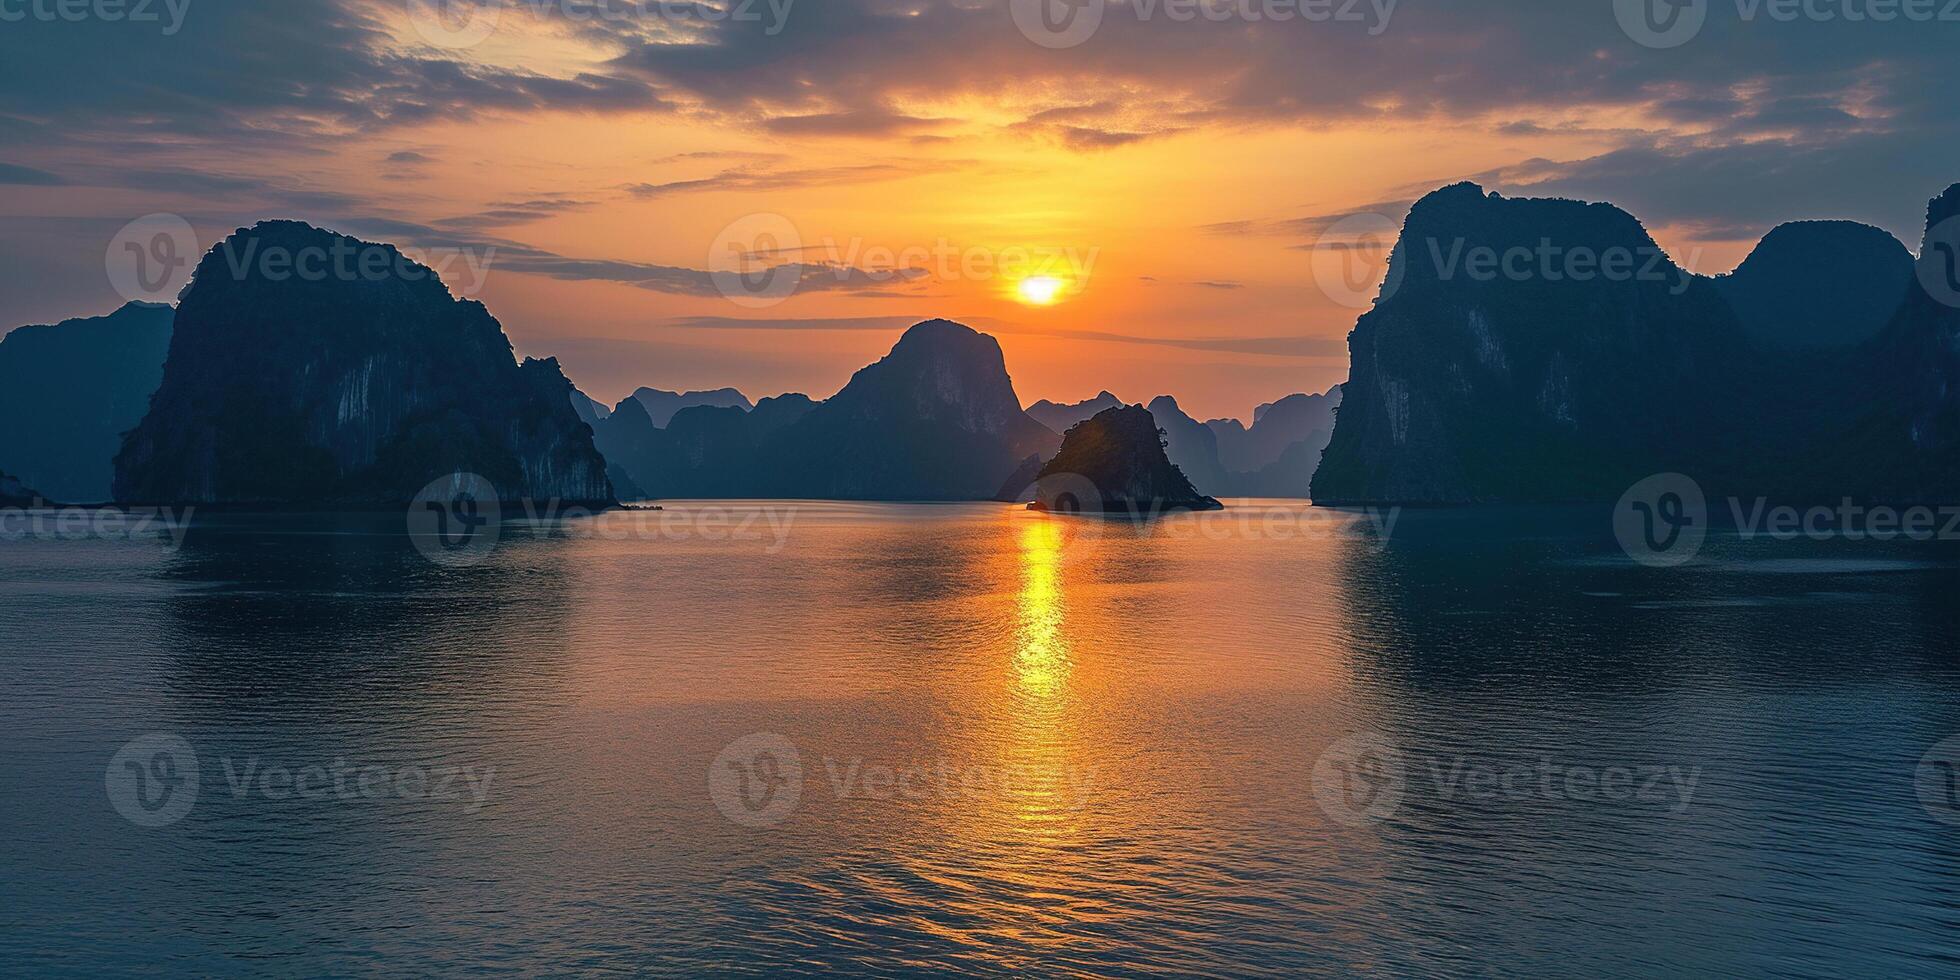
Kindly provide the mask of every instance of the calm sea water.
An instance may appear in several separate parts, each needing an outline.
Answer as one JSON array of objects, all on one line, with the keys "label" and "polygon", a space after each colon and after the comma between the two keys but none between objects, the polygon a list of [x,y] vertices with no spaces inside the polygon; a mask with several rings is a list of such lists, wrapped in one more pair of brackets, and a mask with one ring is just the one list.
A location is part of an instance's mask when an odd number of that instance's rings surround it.
[{"label": "calm sea water", "polygon": [[1145,531],[988,505],[677,504],[649,525],[511,521],[479,563],[454,568],[428,561],[395,518],[229,518],[199,522],[183,540],[0,540],[0,968],[9,973],[425,974],[483,967],[534,972],[1145,974],[1535,974],[1930,975],[1960,971],[1960,813],[1949,794],[1960,724],[1960,553],[1942,544],[1746,540],[1718,533],[1693,565],[1661,570],[1627,560],[1603,520],[1574,511],[1405,512],[1395,521],[1252,501],[1217,516],[1168,518]]}]

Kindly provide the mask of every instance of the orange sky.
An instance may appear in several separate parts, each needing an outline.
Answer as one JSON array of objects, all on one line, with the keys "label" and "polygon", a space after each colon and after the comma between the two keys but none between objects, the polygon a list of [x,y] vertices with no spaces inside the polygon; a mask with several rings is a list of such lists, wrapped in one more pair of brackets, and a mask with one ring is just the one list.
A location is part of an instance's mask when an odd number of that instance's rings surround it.
[{"label": "orange sky", "polygon": [[[1728,270],[1776,219],[1861,217],[1903,233],[1934,184],[1820,183],[1810,171],[1859,163],[1847,139],[1898,139],[1908,109],[1888,94],[1904,74],[1887,58],[1730,44],[1657,53],[1629,42],[1606,12],[1519,6],[1502,14],[1409,6],[1387,30],[1126,21],[1115,4],[1101,35],[1068,52],[1028,44],[993,0],[800,0],[780,37],[652,21],[568,22],[554,0],[505,0],[494,33],[470,47],[434,45],[409,14],[421,0],[334,0],[270,26],[221,21],[271,15],[226,9],[191,18],[170,42],[115,53],[162,95],[72,86],[43,94],[45,128],[0,129],[0,208],[22,229],[75,228],[80,271],[0,235],[17,274],[3,313],[18,322],[102,312],[118,300],[88,265],[117,226],[145,213],[184,214],[207,246],[235,225],[292,216],[405,246],[463,245],[488,264],[484,279],[447,274],[451,287],[485,301],[524,354],[558,356],[583,389],[611,403],[640,385],[830,395],[917,319],[956,318],[999,337],[1022,400],[1080,400],[1106,388],[1133,402],[1171,393],[1196,417],[1249,416],[1257,404],[1346,379],[1345,335],[1368,298],[1322,288],[1335,257],[1313,249],[1329,223],[1359,212],[1392,229],[1413,197],[1466,177],[1507,193],[1609,197],[1640,216],[1677,261],[1705,274]],[[702,287],[739,247],[764,248],[753,229],[789,230],[802,250],[749,257],[761,267],[802,258],[802,286],[765,304]],[[1016,286],[1032,272],[1064,280],[1053,304],[1028,303]],[[230,57],[258,59],[238,71],[200,76],[199,65]],[[241,53],[226,31],[249,29],[265,51]]]}]

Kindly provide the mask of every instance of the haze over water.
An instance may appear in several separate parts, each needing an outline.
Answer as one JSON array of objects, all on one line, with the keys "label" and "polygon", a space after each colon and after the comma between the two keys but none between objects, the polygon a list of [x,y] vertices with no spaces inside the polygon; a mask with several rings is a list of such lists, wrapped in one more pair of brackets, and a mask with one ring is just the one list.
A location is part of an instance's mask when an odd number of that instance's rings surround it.
[{"label": "haze over water", "polygon": [[[426,561],[394,518],[217,517],[194,526],[180,551],[149,541],[0,541],[0,836],[0,963],[54,973],[114,959],[167,973],[420,973],[438,967],[715,973],[917,972],[949,966],[996,974],[1572,973],[1925,974],[1955,967],[1960,822],[1917,792],[1923,756],[1960,727],[1955,551],[1942,544],[1713,538],[1697,563],[1674,570],[1635,565],[1590,512],[1491,509],[1370,516],[1268,501],[1143,526],[1045,517],[1003,505],[670,504],[671,513],[775,514],[787,532],[608,538],[514,520],[483,563],[451,569]],[[163,827],[138,827],[112,800],[118,750],[151,733],[180,737],[197,755],[196,804]],[[310,769],[381,792],[284,793],[268,772]],[[1373,783],[1328,763],[1370,745]]]}]

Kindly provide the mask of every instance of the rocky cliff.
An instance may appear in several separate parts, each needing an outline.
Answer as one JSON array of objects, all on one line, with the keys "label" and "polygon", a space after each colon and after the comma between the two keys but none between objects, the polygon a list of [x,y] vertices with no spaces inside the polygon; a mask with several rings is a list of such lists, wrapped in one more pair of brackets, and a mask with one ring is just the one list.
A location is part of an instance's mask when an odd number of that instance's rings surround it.
[{"label": "rocky cliff", "polygon": [[[454,299],[433,272],[402,257],[393,247],[366,243],[296,222],[274,221],[239,230],[203,257],[181,299],[163,379],[142,423],[129,434],[116,461],[115,496],[124,502],[346,508],[402,506],[437,477],[461,471],[482,474],[508,501],[557,499],[591,506],[614,502],[606,466],[570,402],[573,389],[554,360],[517,362],[500,325],[479,302]],[[333,255],[364,257],[358,262],[334,262]]]},{"label": "rocky cliff", "polygon": [[1789,420],[1764,417],[1767,361],[1753,355],[1743,325],[1714,284],[1678,268],[1631,215],[1609,205],[1559,200],[1505,199],[1466,182],[1431,193],[1411,209],[1387,277],[1391,286],[1350,335],[1351,370],[1334,433],[1311,487],[1320,503],[1449,503],[1615,499],[1633,480],[1658,472],[1694,468],[1717,482],[1734,477],[1741,460],[1733,454],[1736,434]]},{"label": "rocky cliff", "polygon": [[100,503],[111,499],[114,460],[125,432],[140,423],[161,380],[175,311],[164,305],[131,303],[104,317],[71,319],[54,325],[20,327],[0,339],[0,467],[55,499],[73,503]]},{"label": "rocky cliff", "polygon": [[1952,185],[1930,203],[1914,281],[1898,311],[1869,348],[1851,367],[1851,376],[1868,397],[1869,406],[1832,437],[1833,476],[1843,472],[1852,492],[1868,498],[1951,504],[1960,492],[1960,184]]},{"label": "rocky cliff", "polygon": [[1221,503],[1200,493],[1166,454],[1161,431],[1151,412],[1139,405],[1110,408],[1068,430],[1060,449],[1038,474],[1032,508],[1046,510],[1079,510],[1137,514],[1151,514],[1177,510],[1222,510]]},{"label": "rocky cliff", "polygon": [[1914,277],[1914,257],[1894,236],[1880,229],[1849,221],[1805,221],[1784,224],[1770,231],[1733,273],[1715,279],[1715,285],[1732,306],[1746,331],[1758,345],[1773,349],[1811,349],[1855,346],[1870,340],[1892,319]]},{"label": "rocky cliff", "polygon": [[[1640,478],[1663,472],[1688,473],[1711,495],[1835,503],[1848,495],[1868,504],[1949,499],[1960,486],[1960,263],[1960,184],[1931,203],[1917,274],[1901,285],[1897,243],[1882,232],[1844,222],[1806,222],[1775,229],[1733,275],[1717,280],[1689,274],[1666,259],[1632,217],[1608,205],[1504,198],[1459,184],[1425,197],[1410,213],[1382,296],[1350,334],[1351,380],[1313,490],[1318,503],[1422,503],[1611,501]],[[1500,256],[1497,274],[1477,275],[1471,257],[1479,251]],[[1569,259],[1589,255],[1588,275],[1575,276]],[[1630,256],[1613,275],[1605,256]]]}]

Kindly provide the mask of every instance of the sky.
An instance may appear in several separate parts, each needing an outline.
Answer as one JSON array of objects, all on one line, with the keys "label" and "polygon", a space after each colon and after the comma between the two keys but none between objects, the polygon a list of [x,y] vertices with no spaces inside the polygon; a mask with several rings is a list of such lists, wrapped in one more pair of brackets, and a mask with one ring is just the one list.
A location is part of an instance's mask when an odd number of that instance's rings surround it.
[{"label": "sky", "polygon": [[192,255],[258,219],[297,218],[423,255],[455,292],[487,303],[523,355],[557,357],[581,388],[610,403],[640,386],[831,394],[919,319],[955,318],[999,337],[1021,399],[1083,400],[1106,388],[1134,403],[1168,392],[1196,417],[1249,417],[1255,405],[1346,379],[1346,334],[1368,303],[1366,244],[1390,234],[1415,197],[1464,178],[1509,195],[1611,200],[1639,217],[1680,264],[1708,274],[1727,271],[1777,222],[1842,217],[1882,226],[1916,249],[1926,200],[1960,177],[1960,4],[1949,0],[1720,0],[1626,0],[716,0],[0,0],[0,325],[107,313],[131,295],[124,243],[169,226]]}]

